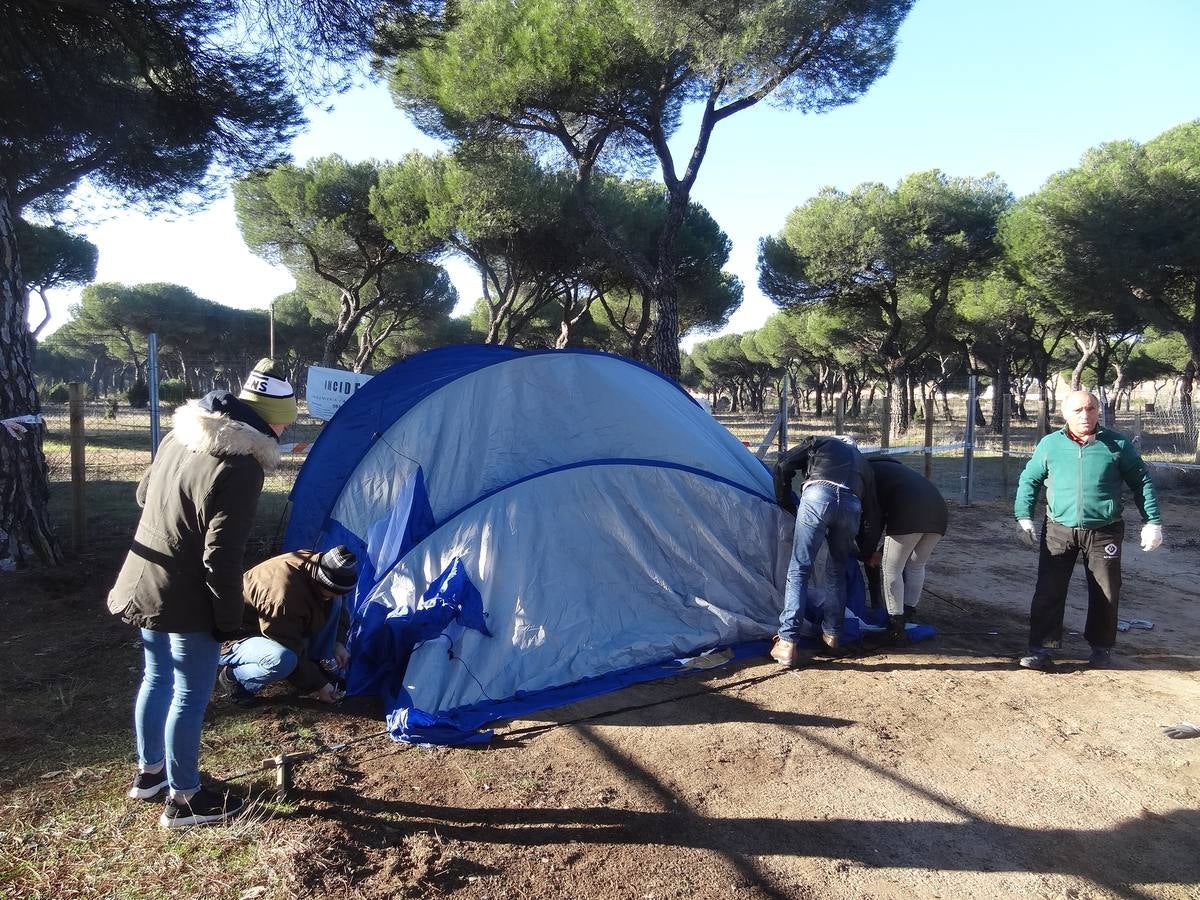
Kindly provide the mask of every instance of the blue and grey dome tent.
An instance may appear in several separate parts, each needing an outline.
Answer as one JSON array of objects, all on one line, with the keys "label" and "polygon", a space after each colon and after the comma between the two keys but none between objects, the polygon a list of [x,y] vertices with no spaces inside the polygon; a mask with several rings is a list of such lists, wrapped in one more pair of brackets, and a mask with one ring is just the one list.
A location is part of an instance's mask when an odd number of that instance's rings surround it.
[{"label": "blue and grey dome tent", "polygon": [[325,427],[298,476],[285,546],[290,549],[348,544],[363,562],[359,586],[352,599],[350,692],[383,694],[393,737],[410,742],[461,743],[488,738],[478,730],[491,723],[680,671],[681,661],[717,648],[743,651],[773,634],[781,610],[792,522],[776,505],[767,468],[672,381],[628,359],[589,351],[526,352],[494,346],[458,346],[427,352],[392,366],[359,389]]}]

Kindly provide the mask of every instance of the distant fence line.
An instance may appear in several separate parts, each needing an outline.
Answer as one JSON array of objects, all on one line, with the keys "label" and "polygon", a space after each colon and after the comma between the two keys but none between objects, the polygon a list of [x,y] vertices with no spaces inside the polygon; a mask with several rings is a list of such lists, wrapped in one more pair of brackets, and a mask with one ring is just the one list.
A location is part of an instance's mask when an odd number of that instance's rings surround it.
[{"label": "distant fence line", "polygon": [[[809,410],[790,408],[785,422],[777,415],[719,413],[714,417],[769,466],[782,447],[791,446],[814,434],[847,434],[865,450],[895,456],[927,475],[949,501],[960,505],[1012,496],[1021,467],[1042,435],[1036,414],[1021,420],[1006,407],[994,418],[990,396],[976,397],[976,417],[967,417],[973,394],[971,383],[965,380],[948,391],[945,404],[927,399],[908,419],[907,428],[901,428],[903,418],[883,397],[863,406],[859,416],[851,416],[835,401],[821,418]],[[138,512],[133,489],[151,462],[151,410],[83,399],[82,390],[76,390],[74,424],[78,445],[72,462],[72,412],[70,403],[46,403],[43,411],[45,452],[51,480],[51,517],[60,532],[70,532],[76,549],[86,547],[88,530],[128,526],[131,531]],[[280,468],[267,476],[250,547],[252,556],[266,556],[278,550],[286,523],[289,495],[307,450],[323,430],[323,423],[308,416],[302,402],[302,414],[284,435],[285,447],[295,445],[300,452],[285,453]],[[1196,439],[1179,411],[1118,411],[1111,426],[1135,439],[1148,463],[1159,468],[1186,470],[1200,469],[1195,460]],[[163,434],[169,431],[171,408],[162,404]],[[1059,418],[1049,415],[1050,427],[1061,427]]]}]

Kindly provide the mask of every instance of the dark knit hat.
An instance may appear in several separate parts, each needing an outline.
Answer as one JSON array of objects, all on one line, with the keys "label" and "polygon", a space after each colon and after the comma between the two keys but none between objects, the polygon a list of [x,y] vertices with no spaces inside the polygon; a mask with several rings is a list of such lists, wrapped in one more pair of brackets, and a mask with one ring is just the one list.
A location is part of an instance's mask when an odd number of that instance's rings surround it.
[{"label": "dark knit hat", "polygon": [[252,406],[263,420],[272,425],[288,425],[295,421],[297,414],[297,406],[294,391],[291,385],[286,379],[282,370],[272,359],[264,358],[257,363],[238,396],[238,399]]},{"label": "dark knit hat", "polygon": [[316,570],[316,580],[324,587],[339,595],[347,593],[356,587],[358,576],[356,555],[343,544],[326,551],[320,556]]}]

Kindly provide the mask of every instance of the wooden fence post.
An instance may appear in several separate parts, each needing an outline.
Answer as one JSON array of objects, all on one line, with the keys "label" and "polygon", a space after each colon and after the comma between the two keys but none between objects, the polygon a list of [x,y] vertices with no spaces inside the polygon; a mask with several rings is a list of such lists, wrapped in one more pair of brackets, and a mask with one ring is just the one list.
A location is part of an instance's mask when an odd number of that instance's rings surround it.
[{"label": "wooden fence post", "polygon": [[834,435],[841,435],[844,433],[845,423],[845,396],[842,394],[835,399],[834,426]]},{"label": "wooden fence post", "polygon": [[84,385],[78,382],[71,382],[69,386],[69,407],[72,507],[72,547],[76,554],[82,553],[86,546],[86,467],[85,450]]},{"label": "wooden fence post", "polygon": [[[884,396],[882,404],[880,449],[886,449],[890,447],[891,416],[892,414],[892,399]],[[901,402],[907,402],[905,399]]]}]

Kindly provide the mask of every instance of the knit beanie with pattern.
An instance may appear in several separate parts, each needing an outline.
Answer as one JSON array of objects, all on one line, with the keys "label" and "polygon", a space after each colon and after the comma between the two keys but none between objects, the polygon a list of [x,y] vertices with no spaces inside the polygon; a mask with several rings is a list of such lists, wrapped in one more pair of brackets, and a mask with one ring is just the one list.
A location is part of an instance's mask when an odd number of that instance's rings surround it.
[{"label": "knit beanie with pattern", "polygon": [[357,586],[358,575],[356,555],[343,544],[326,551],[320,556],[316,570],[316,579],[324,587],[337,594],[346,594]]},{"label": "knit beanie with pattern", "polygon": [[281,368],[272,359],[264,358],[259,361],[245,383],[238,399],[250,405],[269,425],[286,425],[294,422],[297,415],[297,406],[293,388],[284,376]]}]

